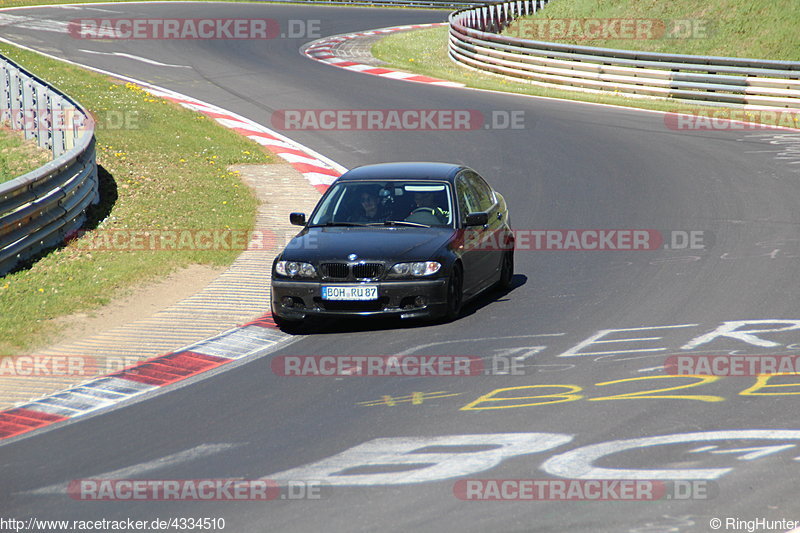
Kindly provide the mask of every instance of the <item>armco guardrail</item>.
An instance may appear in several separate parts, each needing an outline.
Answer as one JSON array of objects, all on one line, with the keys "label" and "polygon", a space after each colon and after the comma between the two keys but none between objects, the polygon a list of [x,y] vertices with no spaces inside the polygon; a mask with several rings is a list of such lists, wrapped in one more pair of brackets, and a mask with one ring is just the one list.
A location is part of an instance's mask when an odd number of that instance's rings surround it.
[{"label": "armco guardrail", "polygon": [[16,130],[23,130],[27,139],[35,139],[39,145],[52,151],[54,159],[38,169],[0,185],[0,275],[5,275],[17,265],[47,248],[57,245],[83,224],[87,206],[99,200],[99,188],[95,155],[94,122],[89,114],[70,98],[8,59],[0,56],[0,122]]},{"label": "armco guardrail", "polygon": [[449,16],[449,56],[456,62],[481,70],[509,77],[526,80],[539,85],[592,92],[614,92],[629,96],[670,98],[714,105],[751,105],[760,108],[800,108],[800,62],[680,55],[610,49],[530,40],[497,34],[516,18],[534,13],[545,6],[547,0],[515,0],[458,10]]}]

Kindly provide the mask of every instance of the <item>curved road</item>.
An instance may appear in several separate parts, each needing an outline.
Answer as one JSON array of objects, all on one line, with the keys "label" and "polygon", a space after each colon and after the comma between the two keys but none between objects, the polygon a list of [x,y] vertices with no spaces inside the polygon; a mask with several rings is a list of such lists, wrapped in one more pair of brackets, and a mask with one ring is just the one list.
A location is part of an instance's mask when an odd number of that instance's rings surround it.
[{"label": "curved road", "polygon": [[[0,449],[0,517],[82,520],[225,517],[228,531],[448,531],[711,532],[711,518],[798,520],[796,479],[800,469],[798,397],[773,393],[800,392],[800,387],[752,389],[756,377],[666,378],[660,366],[670,354],[800,354],[800,305],[798,295],[800,168],[784,145],[793,139],[774,134],[676,131],[666,127],[662,114],[399,82],[336,69],[304,58],[297,50],[314,36],[255,41],[78,41],[64,33],[14,25],[2,28],[5,38],[79,62],[147,81],[211,102],[269,126],[270,113],[283,109],[471,109],[482,113],[523,112],[524,129],[457,132],[300,131],[283,133],[348,167],[387,160],[442,160],[470,164],[507,196],[515,229],[615,228],[702,231],[709,246],[704,250],[606,251],[518,251],[516,284],[508,294],[489,296],[470,306],[462,320],[435,326],[377,321],[362,323],[328,322],[306,331],[278,352],[151,399],[17,441]],[[5,12],[43,20],[67,21],[74,18],[275,18],[284,30],[291,21],[319,21],[320,36],[402,24],[444,21],[444,12],[226,3],[222,4],[118,4]],[[63,482],[85,478],[197,479],[221,478],[319,480],[340,470],[316,498],[264,502],[86,502],[65,496]],[[288,378],[274,375],[269,360],[278,355],[410,354],[520,358],[523,375],[423,378]],[[611,479],[702,479],[691,499],[648,502],[463,502],[453,494],[457,479],[591,479],[605,476]],[[497,388],[529,387],[496,393],[499,398],[545,396],[537,399],[474,402]],[[414,393],[441,392],[438,397],[409,401]],[[113,51],[181,67],[156,66]],[[636,397],[618,395],[667,388],[672,390]],[[790,376],[772,379],[767,385],[798,382]],[[338,455],[374,439],[371,453],[363,447]],[[675,438],[616,442],[666,435]],[[612,443],[593,454],[598,443]]]}]

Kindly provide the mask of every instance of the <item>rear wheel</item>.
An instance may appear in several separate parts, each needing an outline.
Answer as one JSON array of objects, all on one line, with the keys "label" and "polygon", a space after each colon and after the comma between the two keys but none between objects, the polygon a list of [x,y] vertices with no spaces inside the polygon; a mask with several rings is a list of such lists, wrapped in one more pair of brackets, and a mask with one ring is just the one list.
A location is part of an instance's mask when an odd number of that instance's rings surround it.
[{"label": "rear wheel", "polygon": [[447,308],[445,318],[448,322],[454,320],[460,316],[463,302],[463,273],[460,265],[457,264],[453,266],[447,285]]}]

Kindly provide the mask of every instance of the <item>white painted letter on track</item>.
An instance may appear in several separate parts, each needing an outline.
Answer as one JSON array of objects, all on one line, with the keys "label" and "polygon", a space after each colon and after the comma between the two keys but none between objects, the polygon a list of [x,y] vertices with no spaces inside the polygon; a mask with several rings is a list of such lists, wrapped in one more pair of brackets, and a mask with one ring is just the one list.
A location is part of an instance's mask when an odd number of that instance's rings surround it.
[{"label": "white painted letter on track", "polygon": [[500,433],[494,434],[460,435],[429,437],[403,437],[374,439],[323,460],[274,474],[266,477],[282,485],[291,481],[316,480],[327,485],[351,486],[396,485],[429,482],[469,475],[491,469],[510,457],[546,451],[569,442],[574,438],[569,435],[550,433]]},{"label": "white painted letter on track", "polygon": [[594,356],[618,354],[644,352],[649,352],[662,351],[668,349],[665,347],[655,347],[619,349],[608,351],[592,351],[582,352],[582,350],[592,345],[604,344],[623,343],[640,342],[661,340],[664,337],[646,337],[630,338],[602,339],[606,336],[617,332],[635,332],[656,329],[666,329],[692,327],[697,326],[697,324],[684,324],[682,325],[658,326],[634,328],[600,330],[595,334],[572,348],[558,355],[558,357],[581,356]]},{"label": "white painted letter on track", "polygon": [[[776,347],[781,345],[779,343],[757,337],[754,333],[762,333],[786,331],[800,329],[800,320],[746,320],[744,321],[731,321],[725,322],[713,331],[695,338],[685,345],[680,348],[684,350],[691,350],[703,344],[705,344],[719,337],[725,337],[735,339],[753,345],[761,347]],[[763,329],[738,329],[748,325],[764,325],[766,324],[780,325],[783,327],[775,327]]]},{"label": "white painted letter on track", "polygon": [[697,479],[710,480],[716,479],[730,472],[734,468],[688,469],[675,468],[667,469],[637,469],[596,467],[592,464],[607,456],[635,449],[661,445],[692,443],[705,443],[719,441],[749,439],[784,440],[800,440],[800,430],[730,430],[679,434],[611,441],[582,447],[551,457],[542,465],[542,469],[551,475],[573,479],[655,480],[693,480]]}]

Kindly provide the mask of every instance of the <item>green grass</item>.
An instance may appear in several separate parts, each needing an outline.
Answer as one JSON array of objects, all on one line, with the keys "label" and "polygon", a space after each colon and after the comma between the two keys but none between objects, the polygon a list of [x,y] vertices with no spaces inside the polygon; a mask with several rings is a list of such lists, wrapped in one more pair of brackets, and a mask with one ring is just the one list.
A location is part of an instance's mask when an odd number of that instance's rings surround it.
[{"label": "green grass", "polygon": [[11,130],[0,125],[0,183],[7,181],[36,169],[51,159],[49,151],[39,148],[35,141],[24,139],[22,132]]},{"label": "green grass", "polygon": [[[110,78],[9,46],[0,45],[0,52],[64,91],[94,113],[97,120],[97,161],[101,167],[101,188],[105,201],[92,209],[91,218],[101,219],[98,230],[127,229],[131,230],[252,228],[257,202],[251,190],[226,168],[229,164],[273,162],[273,158],[258,145],[203,116],[161,99],[154,98],[131,84],[121,84]],[[239,251],[112,251],[92,250],[85,237],[50,253],[27,268],[0,279],[0,353],[16,354],[54,340],[57,334],[50,319],[72,313],[96,308],[134,289],[143,282],[155,279],[188,264],[225,265],[231,263]]]},{"label": "green grass", "polygon": [[[664,28],[666,32],[652,31],[642,33],[647,38],[609,39],[586,39],[592,35],[575,27],[573,38],[565,31],[557,33],[558,42],[615,48],[670,53],[800,61],[800,1],[795,0],[577,0],[554,0],[538,13],[514,22],[503,34],[532,38],[529,34],[536,31],[537,26],[525,20],[548,19],[655,19],[663,24],[655,23],[654,28]],[[691,21],[696,30],[684,32],[685,23],[674,24],[677,21]],[[677,27],[680,31],[670,32]]]}]

